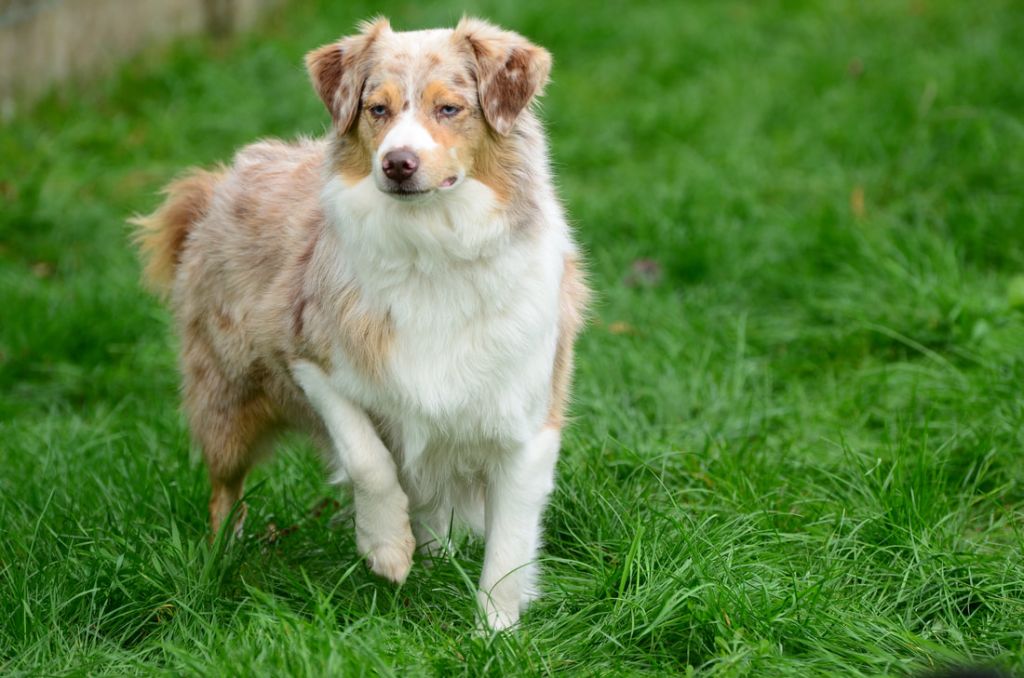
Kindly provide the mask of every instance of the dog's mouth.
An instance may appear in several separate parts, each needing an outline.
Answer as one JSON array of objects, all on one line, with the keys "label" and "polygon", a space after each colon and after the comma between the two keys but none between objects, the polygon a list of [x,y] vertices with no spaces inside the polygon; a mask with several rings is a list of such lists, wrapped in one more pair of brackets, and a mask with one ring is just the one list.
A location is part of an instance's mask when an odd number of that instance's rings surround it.
[{"label": "dog's mouth", "polygon": [[434,189],[410,189],[399,187],[389,188],[386,192],[391,195],[403,197],[407,197],[425,195],[432,192]]},{"label": "dog's mouth", "polygon": [[393,197],[404,199],[411,199],[428,195],[440,191],[448,190],[456,186],[459,182],[460,177],[453,175],[445,179],[435,187],[427,188],[422,188],[407,186],[400,184],[392,184],[382,191]]}]

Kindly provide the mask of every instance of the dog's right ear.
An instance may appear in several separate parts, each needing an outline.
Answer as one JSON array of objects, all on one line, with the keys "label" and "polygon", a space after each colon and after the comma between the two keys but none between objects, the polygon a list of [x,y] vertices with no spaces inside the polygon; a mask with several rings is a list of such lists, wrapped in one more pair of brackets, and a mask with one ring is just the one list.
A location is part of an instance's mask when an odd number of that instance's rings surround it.
[{"label": "dog's right ear", "polygon": [[315,89],[331,114],[334,123],[342,133],[347,132],[353,125],[357,117],[362,90],[369,72],[369,54],[371,46],[381,33],[391,30],[387,18],[378,19],[360,24],[360,34],[343,38],[337,42],[322,46],[308,53],[305,58],[306,67]]},{"label": "dog's right ear", "polygon": [[498,134],[506,137],[514,127],[517,120],[533,99],[540,94],[548,79],[551,66],[551,57],[547,50],[531,43],[526,38],[478,19],[464,17],[453,31],[453,40],[466,48],[471,57],[472,68],[477,81],[478,96],[485,119]]}]

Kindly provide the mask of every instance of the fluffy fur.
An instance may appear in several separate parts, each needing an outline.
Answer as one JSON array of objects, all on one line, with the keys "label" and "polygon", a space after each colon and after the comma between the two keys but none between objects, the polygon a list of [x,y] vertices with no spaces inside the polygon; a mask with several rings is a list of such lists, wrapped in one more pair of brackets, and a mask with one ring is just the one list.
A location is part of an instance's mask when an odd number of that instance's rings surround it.
[{"label": "fluffy fur", "polygon": [[[512,625],[533,595],[541,515],[553,485],[572,367],[572,348],[588,295],[577,253],[551,182],[544,134],[529,106],[547,81],[550,55],[522,37],[475,19],[464,19],[455,29],[394,33],[385,19],[362,25],[360,33],[313,51],[305,59],[314,87],[333,118],[332,131],[323,140],[263,141],[240,150],[231,166],[215,172],[194,171],[167,188],[167,201],[153,215],[135,220],[149,284],[168,292],[179,332],[185,411],[209,470],[211,526],[215,534],[240,499],[246,474],[282,427],[301,426],[323,445],[339,480],[352,484],[357,544],[374,572],[398,583],[407,578],[416,544],[427,553],[443,548],[456,520],[487,537],[479,600],[486,622],[495,629]],[[411,178],[395,179],[394,161],[411,153],[418,164]]]}]

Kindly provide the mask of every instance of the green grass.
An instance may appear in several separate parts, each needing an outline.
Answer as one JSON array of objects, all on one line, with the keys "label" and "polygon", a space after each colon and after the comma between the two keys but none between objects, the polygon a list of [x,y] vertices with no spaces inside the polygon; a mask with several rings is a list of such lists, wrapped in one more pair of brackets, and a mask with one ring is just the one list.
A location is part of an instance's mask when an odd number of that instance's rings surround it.
[{"label": "green grass", "polygon": [[[220,44],[192,40],[144,55],[111,79],[58,92],[0,132],[0,674],[183,674],[683,674],[723,676],[906,675],[949,661],[989,662],[1024,671],[1024,41],[1024,14],[1013,0],[764,1],[472,3],[458,8],[321,1],[276,14],[258,33]],[[557,63],[544,107],[564,198],[589,256],[600,303],[580,344],[574,413],[547,522],[543,597],[514,635],[475,635],[472,593],[482,552],[474,543],[431,570],[418,567],[400,590],[372,578],[357,558],[349,521],[312,510],[332,491],[304,440],[291,439],[249,484],[249,538],[212,551],[205,546],[207,484],[177,408],[175,361],[166,310],[141,291],[124,219],[157,204],[156,190],[186,165],[214,163],[257,136],[319,134],[328,121],[301,68],[301,55],[381,10],[401,29],[451,24],[464,9],[517,29],[553,50]],[[638,259],[655,259],[661,278],[639,283],[630,271]],[[295,530],[268,540],[269,525]]]}]

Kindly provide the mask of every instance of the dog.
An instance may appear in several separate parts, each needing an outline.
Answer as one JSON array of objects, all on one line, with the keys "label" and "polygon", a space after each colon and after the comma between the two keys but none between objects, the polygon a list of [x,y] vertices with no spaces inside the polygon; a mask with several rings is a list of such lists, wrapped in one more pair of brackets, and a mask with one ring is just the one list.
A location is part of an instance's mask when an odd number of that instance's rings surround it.
[{"label": "dog", "polygon": [[358,33],[314,50],[304,60],[313,85],[333,120],[325,139],[265,140],[243,147],[226,168],[192,171],[167,187],[165,202],[152,215],[134,219],[147,281],[169,297],[180,341],[183,405],[193,437],[202,450],[211,483],[210,523],[215,536],[234,513],[236,533],[244,520],[243,481],[281,429],[297,426],[317,439],[334,469],[334,480],[351,484],[357,547],[374,573],[399,584],[407,578],[416,549],[426,556],[442,553],[455,526],[465,525],[486,538],[477,600],[484,620],[493,630],[512,627],[536,592],[542,514],[553,485],[573,366],[573,346],[589,297],[580,256],[554,188],[544,132],[531,105],[548,82],[551,55],[521,36],[478,19],[464,17],[454,29],[396,32],[383,17],[360,25]]}]

